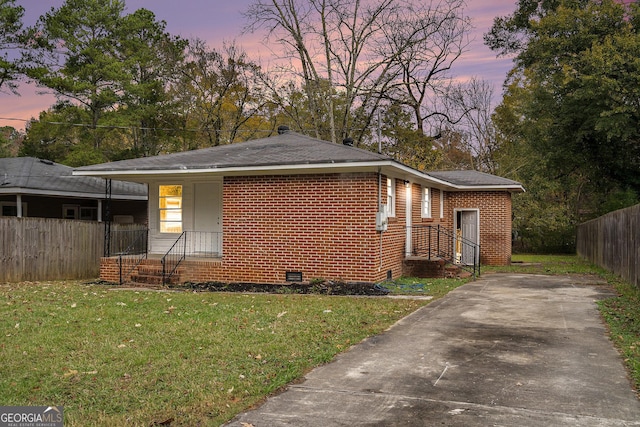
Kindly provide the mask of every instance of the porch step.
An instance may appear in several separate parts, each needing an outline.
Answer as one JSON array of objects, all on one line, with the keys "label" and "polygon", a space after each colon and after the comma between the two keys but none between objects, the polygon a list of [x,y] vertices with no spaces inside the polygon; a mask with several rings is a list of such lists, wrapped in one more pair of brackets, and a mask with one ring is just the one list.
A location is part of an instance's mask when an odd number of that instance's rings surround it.
[{"label": "porch step", "polygon": [[444,278],[445,274],[446,260],[439,258],[428,258],[417,256],[409,256],[403,262],[403,275],[408,277],[431,278]]},{"label": "porch step", "polygon": [[[162,285],[162,266],[159,261],[151,260],[147,260],[137,267],[136,271],[131,274],[131,281],[138,284],[155,285],[157,286]],[[178,268],[170,278],[168,283],[175,284],[181,283],[181,277],[182,269]]]},{"label": "porch step", "polygon": [[450,278],[467,278],[472,276],[473,275],[469,272],[464,270],[458,266],[449,264],[445,268],[445,276],[443,277]]},{"label": "porch step", "polygon": [[456,265],[448,263],[445,259],[432,257],[433,258],[428,258],[416,256],[406,257],[403,263],[403,275],[408,277],[431,278],[467,278],[472,276],[472,274]]}]

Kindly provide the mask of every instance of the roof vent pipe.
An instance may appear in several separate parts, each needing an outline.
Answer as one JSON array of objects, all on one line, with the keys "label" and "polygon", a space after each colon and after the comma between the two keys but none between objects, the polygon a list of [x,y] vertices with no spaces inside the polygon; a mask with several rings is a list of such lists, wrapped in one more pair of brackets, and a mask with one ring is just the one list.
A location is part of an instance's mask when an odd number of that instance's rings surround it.
[{"label": "roof vent pipe", "polygon": [[353,146],[354,144],[354,142],[352,138],[350,137],[348,137],[343,140],[343,145],[348,146]]},{"label": "roof vent pipe", "polygon": [[278,134],[281,135],[288,132],[290,130],[288,126],[284,125],[279,125],[277,129]]}]

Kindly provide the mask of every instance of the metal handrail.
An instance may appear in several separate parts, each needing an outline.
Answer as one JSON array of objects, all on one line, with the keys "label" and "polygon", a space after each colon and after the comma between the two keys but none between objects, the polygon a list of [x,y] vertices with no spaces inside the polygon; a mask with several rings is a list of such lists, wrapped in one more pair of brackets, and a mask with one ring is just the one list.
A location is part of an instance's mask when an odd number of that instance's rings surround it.
[{"label": "metal handrail", "polygon": [[[414,225],[409,227],[411,228],[411,253],[416,256],[423,256],[429,259],[434,258],[439,258],[457,266],[464,270],[473,274],[474,278],[480,274],[480,245],[453,232],[439,225],[435,226],[429,225]],[[472,258],[471,263],[468,257],[464,254],[470,254]],[[459,249],[459,252],[453,248]]]},{"label": "metal handrail", "polygon": [[185,260],[187,256],[203,258],[220,257],[222,254],[222,232],[190,231],[183,231],[170,248],[161,259],[163,270],[163,284],[167,284],[177,270],[179,265]]},{"label": "metal handrail", "polygon": [[186,257],[186,231],[183,231],[170,248],[161,259],[162,269],[162,284],[164,285],[168,283],[171,277],[175,272],[180,264]]},{"label": "metal handrail", "polygon": [[[125,250],[118,253],[119,283],[121,285],[125,283],[127,277],[130,277],[132,273],[148,255],[148,229],[141,230],[127,231],[127,233],[137,235]],[[140,255],[137,257],[134,255]]]}]

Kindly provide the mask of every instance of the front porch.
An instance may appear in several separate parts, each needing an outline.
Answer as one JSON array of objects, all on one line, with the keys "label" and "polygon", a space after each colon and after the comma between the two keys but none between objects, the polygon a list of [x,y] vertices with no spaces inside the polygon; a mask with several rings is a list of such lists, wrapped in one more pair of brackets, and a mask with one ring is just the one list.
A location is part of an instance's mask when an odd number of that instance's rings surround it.
[{"label": "front porch", "polygon": [[136,283],[146,286],[158,286],[173,283],[216,281],[222,266],[222,233],[212,232],[185,231],[180,234],[165,253],[149,253],[149,230],[145,229],[109,230],[105,233],[105,252],[100,264],[100,276],[102,280],[121,284]]},{"label": "front porch", "polygon": [[[101,258],[100,275],[102,280],[122,284],[139,284],[143,286],[159,286],[189,282],[201,283],[212,282],[234,282],[239,280],[231,273],[233,265],[223,265],[222,248],[222,233],[189,231],[182,232],[165,254],[148,253],[149,232],[145,229],[111,231],[105,245],[105,257]],[[401,270],[403,276],[440,278],[447,277],[475,277],[480,274],[479,256],[480,246],[440,226],[421,226],[406,227],[407,251],[402,262]],[[263,279],[257,279],[261,283],[268,283]]]}]

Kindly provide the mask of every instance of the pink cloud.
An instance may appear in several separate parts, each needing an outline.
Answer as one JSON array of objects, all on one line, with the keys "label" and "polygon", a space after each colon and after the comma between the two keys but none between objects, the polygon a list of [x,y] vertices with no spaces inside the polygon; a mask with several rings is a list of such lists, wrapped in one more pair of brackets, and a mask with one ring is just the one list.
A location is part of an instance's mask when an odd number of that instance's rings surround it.
[{"label": "pink cloud", "polygon": [[[262,44],[262,35],[241,35],[241,30],[245,23],[242,14],[254,0],[236,0],[229,2],[205,0],[160,1],[154,0],[127,0],[127,12],[131,13],[139,8],[146,8],[153,11],[158,19],[166,21],[168,32],[187,38],[196,37],[207,40],[211,47],[220,48],[224,42],[236,41],[248,53],[251,58],[262,63],[265,67],[274,62],[273,56],[268,47]],[[509,59],[499,58],[483,44],[482,36],[490,27],[495,16],[510,14],[515,8],[516,0],[467,0],[467,12],[472,18],[475,29],[472,35],[473,39],[468,52],[461,58],[454,71],[461,79],[469,78],[474,76],[490,81],[498,88],[511,67]],[[40,112],[50,107],[55,101],[54,95],[40,95],[41,89],[37,89],[32,85],[22,85],[20,97],[0,93],[0,126],[12,126],[20,129],[24,129],[24,121],[6,120],[6,118],[25,120],[38,116]],[[63,0],[51,0],[47,2],[36,2],[28,0],[18,0],[17,3],[25,7],[24,23],[29,26],[33,25],[40,15],[63,4]]]}]

